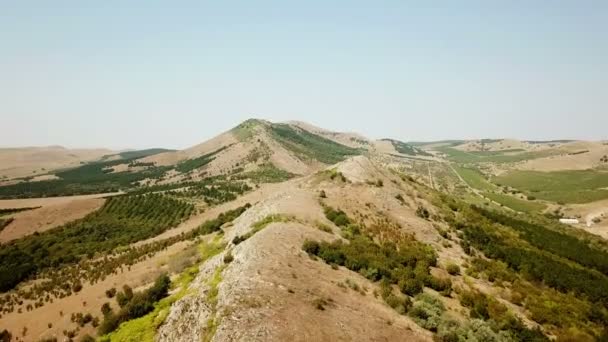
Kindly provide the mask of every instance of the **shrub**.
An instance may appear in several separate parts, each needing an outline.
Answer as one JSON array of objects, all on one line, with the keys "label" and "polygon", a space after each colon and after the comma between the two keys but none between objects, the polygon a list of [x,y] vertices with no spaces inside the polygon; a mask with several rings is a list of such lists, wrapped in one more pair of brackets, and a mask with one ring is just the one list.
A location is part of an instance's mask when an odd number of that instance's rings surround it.
[{"label": "shrub", "polygon": [[459,275],[460,273],[460,268],[457,264],[451,263],[450,263],[446,265],[446,271],[451,275]]},{"label": "shrub", "polygon": [[223,261],[224,259],[224,263],[228,264],[232,262],[234,259],[234,258],[230,251],[228,251],[225,255]]},{"label": "shrub", "polygon": [[105,293],[107,297],[111,299],[112,298],[116,295],[117,291],[116,288],[112,288],[107,290],[106,291]]},{"label": "shrub", "polygon": [[436,332],[441,322],[441,316],[445,310],[443,303],[437,298],[428,294],[418,294],[416,297],[411,309],[408,313],[417,324],[426,329]]},{"label": "shrub", "polygon": [[111,307],[109,303],[105,303],[101,306],[101,310],[102,314],[104,317],[111,313],[112,311]]},{"label": "shrub", "polygon": [[413,279],[407,279],[399,282],[399,286],[401,291],[406,294],[412,296],[414,296],[422,292],[424,284],[419,280],[415,279],[411,278]]},{"label": "shrub", "polygon": [[326,198],[327,196],[325,191],[323,190],[321,190],[319,194],[319,197],[322,198]]},{"label": "shrub", "polygon": [[87,334],[83,336],[80,340],[80,342],[95,342],[95,339],[91,336]]},{"label": "shrub", "polygon": [[133,319],[141,317],[154,310],[154,303],[167,296],[170,285],[170,278],[165,274],[158,277],[152,287],[144,291],[132,295],[130,299],[121,309],[117,314],[110,313],[105,316],[103,321],[98,329],[99,334],[102,335],[112,332],[123,322]]},{"label": "shrub", "polygon": [[451,292],[452,287],[452,283],[450,279],[448,278],[440,278],[432,276],[430,276],[426,279],[428,279],[428,286],[444,295],[449,295]]},{"label": "shrub", "polygon": [[82,285],[80,282],[75,283],[72,287],[72,291],[75,293],[77,293],[81,291],[83,286]]},{"label": "shrub", "polygon": [[306,253],[314,255],[316,255],[318,254],[320,249],[320,245],[318,242],[310,240],[306,240],[303,245],[303,249]]},{"label": "shrub", "polygon": [[12,334],[7,330],[5,329],[1,331],[0,332],[0,342],[10,342],[12,338]]},{"label": "shrub", "polygon": [[424,207],[423,206],[419,206],[416,211],[416,215],[424,219],[428,219],[430,215],[429,211]]}]

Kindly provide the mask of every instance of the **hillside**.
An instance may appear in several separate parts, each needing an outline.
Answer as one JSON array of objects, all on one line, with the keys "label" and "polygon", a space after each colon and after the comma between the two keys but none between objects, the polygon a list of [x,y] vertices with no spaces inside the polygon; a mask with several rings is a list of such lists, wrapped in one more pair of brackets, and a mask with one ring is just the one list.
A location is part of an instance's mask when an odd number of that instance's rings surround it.
[{"label": "hillside", "polygon": [[[300,122],[278,123],[251,119],[203,143],[181,151],[150,150],[107,156],[77,167],[52,173],[57,179],[0,186],[0,256],[0,340],[39,341],[43,340],[156,341],[503,341],[595,341],[608,337],[608,242],[596,233],[606,222],[602,219],[590,227],[561,225],[557,219],[573,212],[600,218],[607,205],[603,197],[604,174],[601,168],[540,175],[558,182],[540,182],[520,166],[545,156],[546,150],[575,151],[583,147],[596,148],[592,143],[550,143],[528,149],[526,143],[484,141],[484,149],[474,149],[474,142],[407,143],[392,139],[374,141],[352,133],[332,132]],[[569,172],[586,172],[575,178]],[[580,204],[580,198],[594,201]]]},{"label": "hillside", "polygon": [[86,162],[98,159],[105,155],[114,153],[106,149],[69,149],[59,146],[50,146],[48,147],[1,148],[0,149],[0,180],[21,177],[34,177],[45,174],[49,171],[52,170],[77,166],[82,162]]}]

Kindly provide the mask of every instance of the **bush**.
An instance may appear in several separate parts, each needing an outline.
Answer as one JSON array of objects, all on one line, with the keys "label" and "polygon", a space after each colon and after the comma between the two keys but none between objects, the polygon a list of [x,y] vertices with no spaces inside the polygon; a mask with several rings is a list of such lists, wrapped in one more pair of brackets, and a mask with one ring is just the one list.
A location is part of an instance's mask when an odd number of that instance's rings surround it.
[{"label": "bush", "polygon": [[224,260],[223,258],[224,263],[228,264],[232,262],[235,259],[229,250],[224,256]]},{"label": "bush", "polygon": [[75,293],[77,293],[81,291],[83,286],[82,285],[80,282],[78,282],[73,285],[72,290]]},{"label": "bush", "polygon": [[[117,314],[109,313],[105,315],[104,320],[101,324],[98,329],[99,334],[102,335],[112,332],[123,322],[143,316],[154,310],[154,303],[167,296],[170,285],[170,278],[165,274],[158,277],[152,287],[144,291],[134,294],[131,291],[131,297]],[[125,298],[130,297],[126,293]],[[127,293],[130,291],[124,291]],[[117,301],[119,297],[117,296]]]},{"label": "bush", "polygon": [[446,265],[446,271],[451,275],[455,276],[460,274],[460,268],[457,264],[451,263],[450,263]]},{"label": "bush", "polygon": [[303,245],[303,249],[306,253],[314,255],[316,255],[318,254],[320,249],[320,245],[318,242],[310,240],[306,240]]},{"label": "bush", "polygon": [[425,207],[421,206],[419,206],[416,211],[416,215],[424,219],[428,219],[430,217],[430,213],[429,212]]},{"label": "bush", "polygon": [[451,292],[452,287],[452,283],[450,279],[448,278],[440,278],[432,276],[430,276],[426,279],[428,279],[428,286],[444,295],[449,295]]},{"label": "bush", "polygon": [[325,191],[323,190],[321,190],[319,194],[319,197],[322,198],[326,198],[327,196]]},{"label": "bush", "polygon": [[424,284],[419,280],[415,279],[411,278],[413,279],[407,279],[399,282],[399,286],[401,291],[406,294],[410,296],[414,296],[422,292]]},{"label": "bush", "polygon": [[101,308],[102,315],[105,317],[106,316],[112,312],[112,311],[111,307],[109,303],[104,303]]},{"label": "bush", "polygon": [[8,331],[5,329],[1,331],[0,332],[0,342],[10,342],[12,338],[12,334]]},{"label": "bush", "polygon": [[408,313],[413,320],[422,327],[431,331],[436,332],[441,322],[441,317],[445,309],[443,303],[437,298],[428,294],[421,294],[416,297],[412,307]]},{"label": "bush", "polygon": [[111,299],[112,298],[116,295],[117,291],[116,288],[112,288],[107,290],[106,291],[105,293],[107,297]]},{"label": "bush", "polygon": [[80,340],[80,342],[95,342],[95,339],[91,336],[87,334],[83,336]]}]

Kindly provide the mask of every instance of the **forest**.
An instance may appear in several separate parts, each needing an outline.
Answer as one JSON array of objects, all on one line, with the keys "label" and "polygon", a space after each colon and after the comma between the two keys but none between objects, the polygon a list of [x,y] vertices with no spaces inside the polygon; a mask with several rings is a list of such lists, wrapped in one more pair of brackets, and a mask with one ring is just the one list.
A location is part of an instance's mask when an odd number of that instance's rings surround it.
[{"label": "forest", "polygon": [[[608,277],[592,267],[603,270],[606,262],[594,254],[602,255],[603,251],[591,248],[580,241],[576,241],[570,236],[530,224],[525,224],[520,220],[508,220],[502,215],[492,213],[478,207],[462,210],[463,219],[457,223],[457,227],[463,231],[465,252],[470,245],[483,252],[486,256],[503,261],[511,268],[536,281],[541,281],[548,286],[566,293],[572,291],[587,298],[592,301],[599,301],[608,307],[608,294],[605,290],[608,286]],[[573,248],[579,247],[578,253],[573,252]],[[520,232],[516,236],[510,232]],[[557,249],[556,246],[563,246],[563,249]]]},{"label": "forest", "polygon": [[220,153],[231,146],[224,146],[215,151],[212,152],[193,159],[188,159],[177,164],[176,170],[182,173],[186,173],[204,166],[208,164],[214,160],[216,155]]},{"label": "forest", "polygon": [[0,246],[0,291],[7,291],[30,276],[46,268],[77,262],[86,257],[92,258],[96,253],[109,251],[115,248],[155,236],[187,219],[195,208],[190,204],[158,194],[132,196],[121,196],[109,198],[103,207],[81,219],[51,230],[34,234]]},{"label": "forest", "polygon": [[88,163],[72,169],[60,171],[54,173],[59,179],[31,182],[22,182],[10,185],[0,186],[0,199],[21,198],[53,197],[112,192],[127,189],[133,187],[138,182],[145,179],[157,179],[163,176],[171,167],[159,167],[153,166],[138,172],[111,172],[111,167],[123,164],[127,164],[133,160],[122,159],[121,160],[107,161]]},{"label": "forest", "polygon": [[287,124],[273,124],[270,129],[271,135],[287,149],[297,154],[305,156],[310,159],[314,159],[327,164],[333,164],[343,160],[350,156],[362,154],[360,150],[340,144],[328,139],[301,129],[296,129]]}]

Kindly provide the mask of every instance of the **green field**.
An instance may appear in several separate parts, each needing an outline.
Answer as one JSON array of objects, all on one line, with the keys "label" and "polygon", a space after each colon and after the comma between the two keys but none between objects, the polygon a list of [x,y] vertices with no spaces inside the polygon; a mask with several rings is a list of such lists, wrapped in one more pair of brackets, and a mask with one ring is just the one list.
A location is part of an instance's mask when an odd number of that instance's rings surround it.
[{"label": "green field", "polygon": [[547,207],[541,203],[523,200],[516,198],[512,196],[502,194],[490,192],[484,192],[483,195],[492,200],[516,211],[527,213],[534,212],[539,212],[545,209]]},{"label": "green field", "polygon": [[454,166],[454,168],[459,175],[463,178],[468,185],[476,189],[483,190],[491,191],[495,190],[495,187],[485,179],[483,175],[478,170],[470,168],[466,168],[458,166]]},{"label": "green field", "polygon": [[608,198],[608,172],[593,170],[576,170],[572,171],[538,172],[540,171],[512,171],[505,174],[494,179],[497,184],[507,185],[534,196],[540,199],[556,202],[567,203],[586,203]]},{"label": "green field", "polygon": [[556,150],[549,150],[526,152],[522,150],[514,149],[498,151],[477,151],[469,152],[463,151],[449,147],[444,146],[436,148],[436,150],[445,154],[449,160],[460,163],[480,163],[484,162],[505,163],[519,162],[522,161],[546,157],[553,155],[559,154],[560,152]]}]

